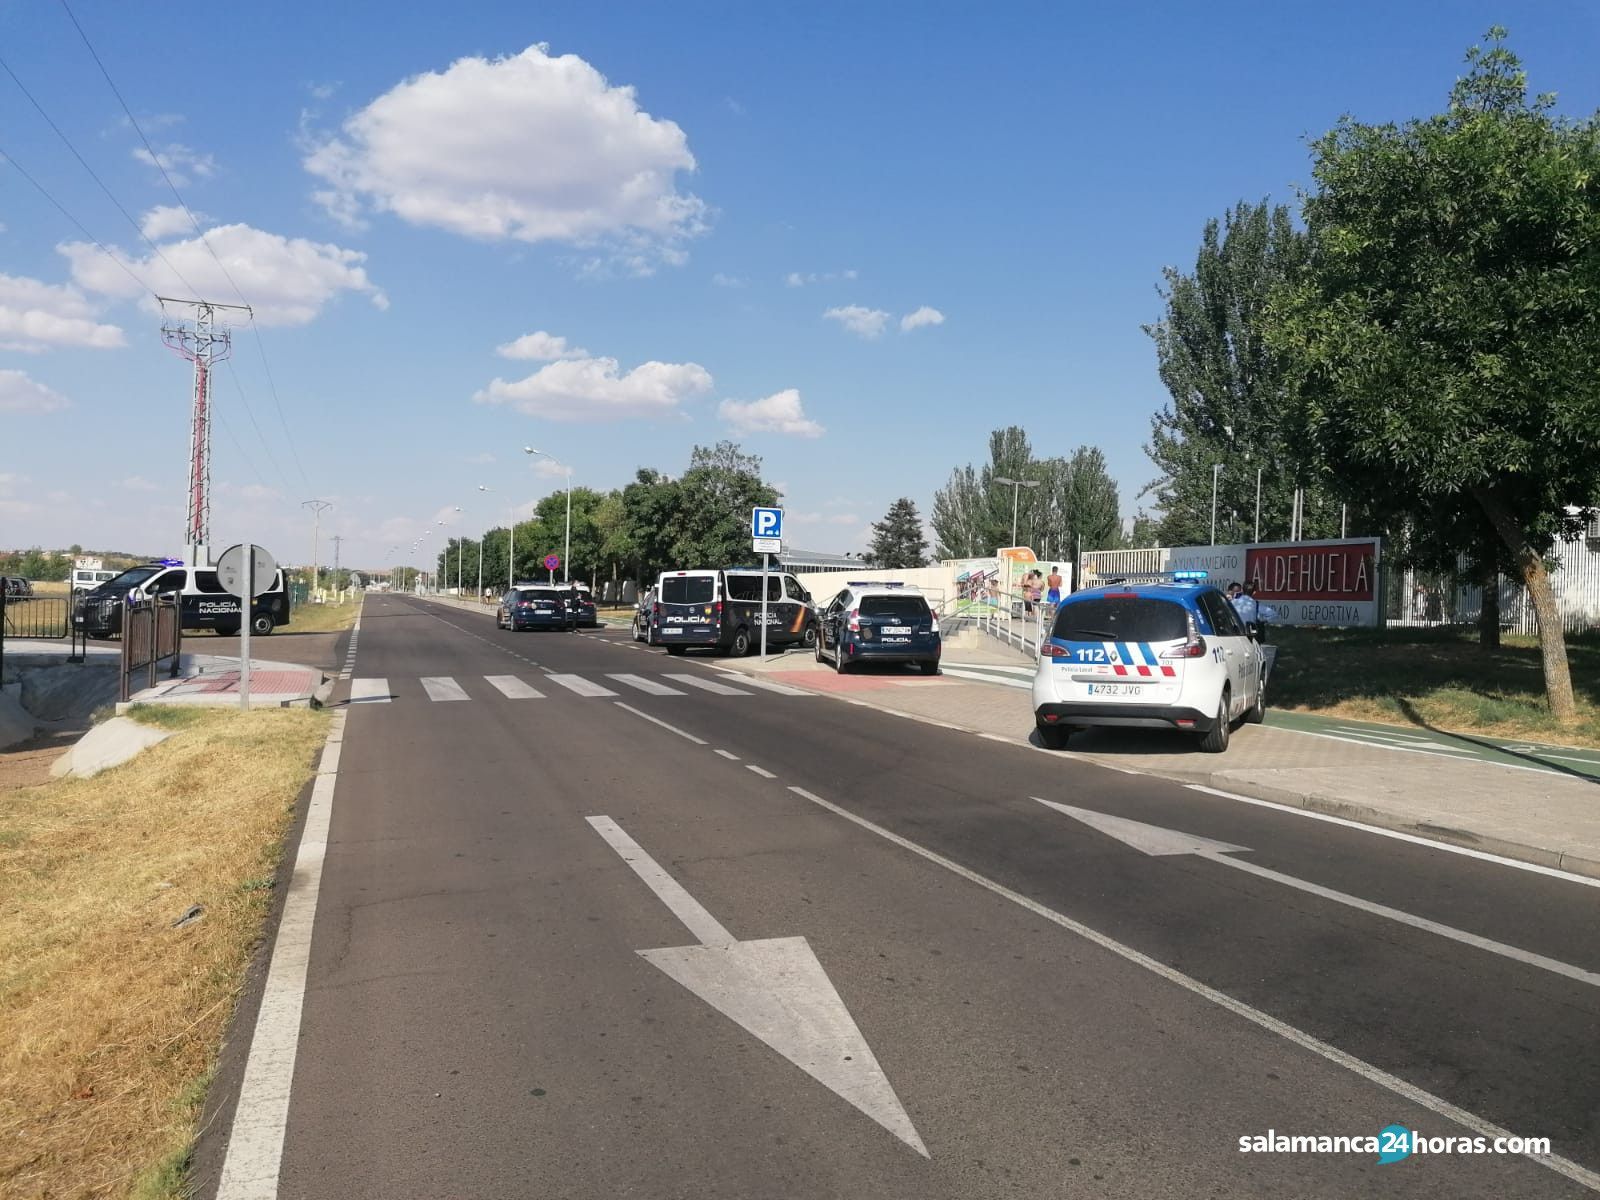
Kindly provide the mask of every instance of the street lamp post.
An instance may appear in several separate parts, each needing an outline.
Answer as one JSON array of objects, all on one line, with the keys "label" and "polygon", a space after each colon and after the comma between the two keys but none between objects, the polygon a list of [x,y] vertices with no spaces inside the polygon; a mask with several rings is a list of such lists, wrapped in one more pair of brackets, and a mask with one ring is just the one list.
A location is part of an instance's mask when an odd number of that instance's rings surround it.
[{"label": "street lamp post", "polygon": [[1214,546],[1216,542],[1216,534],[1218,491],[1218,483],[1223,464],[1216,462],[1213,466],[1213,492],[1211,512],[1211,525],[1210,544]]},{"label": "street lamp post", "polygon": [[[475,597],[481,597],[483,593],[482,583],[483,579],[483,560],[484,546],[486,535],[480,537],[479,544],[478,579]],[[477,491],[487,493],[493,489],[479,484]]]},{"label": "street lamp post", "polygon": [[1004,477],[995,477],[994,482],[1003,485],[1013,486],[1014,492],[1013,519],[1011,535],[1011,546],[1017,546],[1018,520],[1020,489],[1024,487],[1033,488],[1040,486],[1040,481],[1034,481],[1015,479]]},{"label": "street lamp post", "polygon": [[572,494],[571,468],[550,454],[532,447],[524,447],[524,452],[529,455],[546,457],[563,469],[566,475],[566,523],[563,562],[563,583],[568,582],[570,573],[571,500]]}]

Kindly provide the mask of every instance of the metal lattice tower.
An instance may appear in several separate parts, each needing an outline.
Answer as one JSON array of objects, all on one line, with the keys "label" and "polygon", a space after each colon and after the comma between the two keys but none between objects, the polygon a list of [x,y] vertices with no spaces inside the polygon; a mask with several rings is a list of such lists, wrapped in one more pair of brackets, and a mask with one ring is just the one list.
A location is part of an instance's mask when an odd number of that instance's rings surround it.
[{"label": "metal lattice tower", "polygon": [[162,335],[165,344],[193,364],[193,380],[185,540],[190,547],[209,546],[211,436],[213,421],[211,387],[211,366],[231,355],[231,334],[226,330],[216,328],[215,313],[219,308],[250,312],[249,307],[202,301],[158,297],[160,303],[190,306],[196,311],[193,321],[164,321]]}]

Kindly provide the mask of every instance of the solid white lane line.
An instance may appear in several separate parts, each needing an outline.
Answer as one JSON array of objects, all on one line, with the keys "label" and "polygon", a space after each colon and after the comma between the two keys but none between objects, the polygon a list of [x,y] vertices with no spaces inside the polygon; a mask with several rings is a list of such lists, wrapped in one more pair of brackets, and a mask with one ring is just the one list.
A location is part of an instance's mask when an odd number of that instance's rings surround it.
[{"label": "solid white lane line", "polygon": [[352,680],[349,700],[349,704],[366,703],[389,703],[392,698],[387,678],[377,677],[375,678],[357,678]]},{"label": "solid white lane line", "polygon": [[769,779],[773,779],[777,778],[775,774],[759,766],[752,764],[747,764],[746,769],[755,773],[762,777]]},{"label": "solid white lane line", "polygon": [[[276,1200],[314,922],[337,775],[320,771],[320,764],[273,945],[272,955],[221,1170],[216,1200]],[[342,712],[333,716],[328,737],[342,739],[345,716]]]},{"label": "solid white lane line", "polygon": [[732,695],[747,696],[753,693],[736,687],[732,687],[719,682],[688,674],[665,674],[665,678],[718,695]]},{"label": "solid white lane line", "polygon": [[635,674],[608,674],[606,677],[651,695],[666,695],[681,696],[686,694],[680,690]]},{"label": "solid white lane line", "polygon": [[807,696],[813,694],[804,690],[746,676],[732,672],[718,672],[726,677],[738,678],[741,683],[758,689],[783,695],[796,696]]},{"label": "solid white lane line", "polygon": [[708,745],[705,740],[676,727],[649,714],[635,708],[619,700],[617,706],[689,741],[698,745]]},{"label": "solid white lane line", "polygon": [[705,908],[662,868],[625,832],[609,816],[592,816],[585,819],[636,874],[703,945],[724,946],[733,944],[736,940]]},{"label": "solid white lane line", "polygon": [[464,689],[451,677],[421,677],[420,681],[431,701],[439,702],[452,701],[465,701],[469,699]]},{"label": "solid white lane line", "polygon": [[1401,841],[1431,849],[1469,857],[1507,867],[1539,874],[1590,887],[1600,888],[1600,879],[1577,874],[1557,868],[1510,858],[1492,853],[1376,826],[1334,815],[1260,799],[1196,784],[1185,784],[1188,789],[1253,806],[1268,808],[1293,816],[1336,824],[1365,833]]},{"label": "solid white lane line", "polygon": [[534,699],[543,698],[543,694],[516,676],[506,675],[485,675],[484,680],[509,699]]},{"label": "solid white lane line", "polygon": [[[1395,751],[1437,755],[1435,750],[1351,737],[1308,730],[1291,730],[1295,733],[1369,747]],[[1488,765],[1509,769],[1551,774],[1552,769],[1506,763],[1493,759],[1481,758],[1478,760]]]},{"label": "solid white lane line", "polygon": [[1032,685],[1029,681],[994,675],[988,675],[941,665],[941,674],[964,679],[983,682],[1023,690],[1031,690]]},{"label": "solid white lane line", "polygon": [[720,748],[713,751],[718,755],[732,761],[736,762],[740,761],[739,756]]},{"label": "solid white lane line", "polygon": [[581,696],[590,697],[613,697],[618,694],[598,683],[578,675],[549,672],[547,668],[546,680],[569,690]]},{"label": "solid white lane line", "polygon": [[[1193,978],[1141,952],[966,867],[799,787],[789,786],[790,791],[888,841],[923,858],[1116,955],[1133,964],[1403,1098],[1489,1139],[1514,1136],[1507,1130]],[[1600,1175],[1558,1155],[1526,1155],[1529,1159],[1583,1185],[1600,1193]]]}]

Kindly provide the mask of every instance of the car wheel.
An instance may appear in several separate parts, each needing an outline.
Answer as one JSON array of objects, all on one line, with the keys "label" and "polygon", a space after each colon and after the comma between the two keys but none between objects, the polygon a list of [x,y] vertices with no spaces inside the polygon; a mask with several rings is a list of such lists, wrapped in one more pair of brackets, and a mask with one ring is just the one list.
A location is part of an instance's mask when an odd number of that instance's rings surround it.
[{"label": "car wheel", "polygon": [[811,645],[813,649],[815,661],[820,664],[825,661],[823,653],[821,639],[814,636],[811,641]]},{"label": "car wheel", "polygon": [[1214,728],[1200,737],[1199,746],[1202,751],[1208,753],[1223,753],[1228,747],[1231,733],[1229,717],[1231,694],[1225,687],[1222,694]]},{"label": "car wheel", "polygon": [[736,632],[728,652],[731,657],[743,657],[751,653],[751,640],[747,629],[741,626]]},{"label": "car wheel", "polygon": [[846,673],[851,664],[847,662],[846,658],[843,652],[836,646],[834,650],[834,654],[833,663],[836,673],[841,675]]},{"label": "car wheel", "polygon": [[276,626],[271,614],[261,613],[252,617],[251,624],[252,634],[256,636],[267,636],[271,634]]},{"label": "car wheel", "polygon": [[1250,724],[1263,724],[1266,709],[1265,698],[1265,678],[1263,674],[1258,683],[1258,691],[1256,701],[1252,707],[1246,711],[1243,718],[1244,722]]},{"label": "car wheel", "polygon": [[918,663],[919,671],[924,675],[932,676],[939,674],[939,662],[936,660],[923,660]]},{"label": "car wheel", "polygon": [[686,647],[679,645],[666,646],[667,654],[674,656],[680,656],[684,655],[686,651]]},{"label": "car wheel", "polygon": [[1052,750],[1066,750],[1072,730],[1071,727],[1054,724],[1038,723],[1037,727],[1040,743],[1046,748]]},{"label": "car wheel", "polygon": [[818,642],[817,630],[814,625],[808,625],[803,633],[802,644],[808,648],[816,646]]}]

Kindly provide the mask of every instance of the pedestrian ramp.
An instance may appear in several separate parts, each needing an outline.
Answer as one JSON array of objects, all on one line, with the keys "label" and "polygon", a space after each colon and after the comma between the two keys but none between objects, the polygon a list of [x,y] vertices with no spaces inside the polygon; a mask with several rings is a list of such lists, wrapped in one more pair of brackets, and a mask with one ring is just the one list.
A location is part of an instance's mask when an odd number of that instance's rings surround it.
[{"label": "pedestrian ramp", "polygon": [[533,676],[503,674],[475,676],[353,677],[348,704],[354,706],[416,701],[431,703],[468,702],[478,700],[606,699],[639,694],[668,698],[711,695],[749,697],[758,690],[786,695],[806,695],[801,690],[757,683],[746,686],[689,673],[650,675],[631,673],[604,673],[592,674],[556,673]]}]

